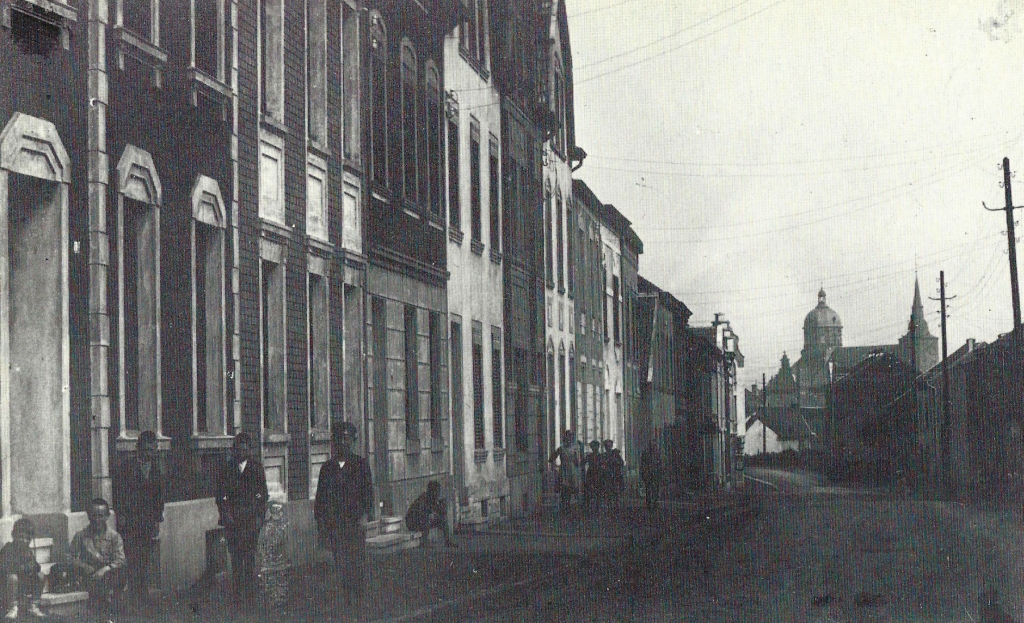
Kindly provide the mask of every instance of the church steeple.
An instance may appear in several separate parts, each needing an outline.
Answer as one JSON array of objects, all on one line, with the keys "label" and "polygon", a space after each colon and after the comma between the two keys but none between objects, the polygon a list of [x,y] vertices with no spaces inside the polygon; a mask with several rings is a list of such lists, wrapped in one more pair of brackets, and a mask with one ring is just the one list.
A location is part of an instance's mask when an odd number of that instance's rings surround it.
[{"label": "church steeple", "polygon": [[924,314],[918,279],[915,276],[915,282],[914,297],[912,305],[912,310],[910,322],[908,329],[915,334],[922,334],[930,337],[930,332]]}]

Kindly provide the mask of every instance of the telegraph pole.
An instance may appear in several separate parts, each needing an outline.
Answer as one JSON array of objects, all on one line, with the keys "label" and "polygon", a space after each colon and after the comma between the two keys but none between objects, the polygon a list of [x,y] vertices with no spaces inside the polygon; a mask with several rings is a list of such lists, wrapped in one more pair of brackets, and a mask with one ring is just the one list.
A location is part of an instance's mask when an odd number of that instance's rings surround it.
[{"label": "telegraph pole", "polygon": [[[1018,283],[1016,253],[1016,243],[1014,227],[1013,211],[1015,207],[1012,202],[1011,179],[1010,163],[1008,158],[1004,157],[1001,166],[1004,178],[1003,184],[1005,196],[1005,209],[1007,227],[1006,231],[1008,242],[1008,253],[1010,266],[1011,292],[1013,311],[1014,330],[1021,326],[1021,312]],[[990,211],[1000,211],[1000,209],[990,209],[983,203],[983,207]]]},{"label": "telegraph pole", "polygon": [[[947,358],[948,354],[947,337],[947,301],[955,297],[947,298],[945,288],[944,271],[940,271],[940,292],[942,356],[941,364],[942,368],[942,425],[940,431],[941,457],[943,487],[946,494],[950,496],[952,463],[950,454],[951,438],[951,425],[949,391],[949,372]],[[1016,273],[1014,269],[1011,274],[1016,282]],[[1015,307],[1016,312],[1019,313],[1019,307]],[[1017,303],[1016,295],[1013,300]]]},{"label": "telegraph pole", "polygon": [[764,372],[762,375],[762,448],[762,454],[766,456],[766,443],[767,425],[766,421],[767,409],[766,380],[766,376]]}]

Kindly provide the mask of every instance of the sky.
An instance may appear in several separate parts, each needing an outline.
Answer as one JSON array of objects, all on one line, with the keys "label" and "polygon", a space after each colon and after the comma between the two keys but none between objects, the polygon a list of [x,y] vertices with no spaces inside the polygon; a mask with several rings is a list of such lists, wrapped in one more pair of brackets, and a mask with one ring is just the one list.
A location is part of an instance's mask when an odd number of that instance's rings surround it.
[{"label": "sky", "polygon": [[[1006,206],[1000,164],[1008,156],[1012,170],[1024,171],[1024,0],[869,0],[817,2],[806,0],[707,0],[684,3],[664,0],[566,0],[573,60],[576,141],[589,155],[576,175],[629,219],[645,244],[639,272],[683,301],[693,312],[690,325],[707,325],[718,311],[731,322],[746,360],[739,377],[741,388],[776,373],[783,351],[795,362],[803,345],[802,324],[823,286],[829,306],[840,316],[846,346],[895,343],[907,328],[917,275],[931,333],[940,336],[939,271],[946,272],[949,353],[971,338],[989,342],[1013,328],[1005,213],[984,210]],[[1024,207],[1024,173],[1010,182]]]}]

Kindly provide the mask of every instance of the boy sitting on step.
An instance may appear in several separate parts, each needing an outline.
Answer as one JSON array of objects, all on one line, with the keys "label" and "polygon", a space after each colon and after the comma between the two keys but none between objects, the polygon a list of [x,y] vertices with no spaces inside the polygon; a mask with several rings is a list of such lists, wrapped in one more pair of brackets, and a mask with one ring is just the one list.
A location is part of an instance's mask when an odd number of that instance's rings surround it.
[{"label": "boy sitting on step", "polygon": [[39,607],[42,586],[40,572],[41,568],[29,544],[34,537],[34,526],[28,518],[19,518],[12,527],[12,541],[0,548],[0,572],[4,581],[6,608],[5,620],[18,619],[19,615],[27,613],[30,617],[40,618],[46,617]]}]

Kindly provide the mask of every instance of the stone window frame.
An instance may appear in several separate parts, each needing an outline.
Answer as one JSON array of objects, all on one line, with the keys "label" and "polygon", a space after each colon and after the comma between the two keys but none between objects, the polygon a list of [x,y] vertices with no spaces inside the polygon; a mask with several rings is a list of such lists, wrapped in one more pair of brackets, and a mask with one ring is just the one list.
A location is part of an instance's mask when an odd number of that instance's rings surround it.
[{"label": "stone window frame", "polygon": [[[418,112],[419,104],[419,87],[418,56],[414,45],[408,37],[403,37],[399,49],[399,102],[401,169],[399,177],[401,181],[402,197],[407,208],[416,208],[420,205],[418,175],[419,175],[418,150],[419,142],[418,137],[420,116]],[[411,105],[411,110],[406,109]]]},{"label": "stone window frame", "polygon": [[[116,190],[117,208],[117,271],[118,365],[119,439],[135,439],[150,423],[159,440],[169,440],[162,433],[161,325],[160,232],[160,208],[162,204],[162,186],[151,153],[128,143],[116,168],[118,185]],[[126,395],[127,383],[125,371],[125,322],[124,243],[125,239],[124,224],[127,199],[149,207],[152,212],[153,225],[152,236],[154,242],[152,263],[154,328],[152,337],[155,354],[152,362],[154,391],[153,422],[144,421],[140,412],[137,429],[128,429],[126,419]]]},{"label": "stone window frame", "polygon": [[16,11],[30,18],[55,26],[59,29],[59,37],[61,45],[64,50],[70,50],[70,40],[71,24],[77,21],[78,10],[69,4],[60,0],[10,0],[0,7],[0,26],[8,29],[12,29],[12,11]]},{"label": "stone window frame", "polygon": [[[0,210],[5,222],[0,231],[0,256],[6,257],[8,252],[9,179],[11,175],[21,175],[50,181],[60,186],[56,199],[60,202],[61,236],[61,294],[62,298],[61,379],[62,387],[70,387],[70,382],[69,227],[69,204],[71,177],[71,162],[67,151],[55,126],[51,122],[16,111],[0,133]],[[0,370],[0,500],[0,511],[4,517],[12,513],[12,492],[11,479],[12,469],[11,442],[10,365],[1,365]],[[63,450],[61,453],[64,495],[61,503],[64,508],[70,508],[71,473],[70,458],[70,391],[63,391],[60,419]],[[10,362],[9,297],[4,296],[0,298],[0,361]],[[100,402],[101,412],[92,414],[99,417],[99,423],[94,419],[93,427],[109,425],[109,410],[101,410],[105,403]],[[0,271],[0,285],[7,287],[7,262]]]},{"label": "stone window frame", "polygon": [[493,263],[500,264],[502,256],[501,225],[502,219],[501,196],[501,165],[500,142],[492,132],[489,136],[488,155],[488,188],[490,256]]},{"label": "stone window frame", "polygon": [[368,20],[368,35],[369,49],[367,54],[368,72],[368,119],[370,131],[368,172],[373,185],[386,188],[390,185],[389,176],[389,134],[388,121],[389,117],[387,37],[386,26],[379,11],[371,9]]},{"label": "stone window frame", "polygon": [[306,57],[307,121],[306,125],[307,135],[312,146],[322,152],[327,152],[328,134],[328,66],[327,59],[328,51],[327,0],[307,0],[305,9],[307,26],[306,31]]},{"label": "stone window frame", "polygon": [[124,25],[124,3],[130,0],[114,0],[114,37],[117,42],[117,65],[121,72],[125,70],[127,56],[131,56],[151,67],[153,72],[152,81],[154,87],[162,88],[162,75],[168,61],[168,52],[160,47],[160,0],[150,0],[150,33],[137,33]]},{"label": "stone window frame", "polygon": [[202,92],[212,96],[223,105],[232,97],[232,90],[228,83],[229,78],[227,41],[228,31],[226,3],[230,0],[211,0],[217,2],[216,47],[216,71],[212,73],[197,66],[197,38],[198,24],[196,14],[196,3],[201,0],[189,0],[189,67],[187,73],[190,84],[192,106],[198,106],[198,94]]},{"label": "stone window frame", "polygon": [[[227,240],[227,212],[217,181],[205,175],[198,175],[191,194],[192,208],[192,219],[190,228],[191,246],[191,330],[192,352],[192,390],[193,402],[191,431],[194,441],[201,447],[205,446],[222,447],[229,438],[228,404],[229,384],[228,368],[227,303],[227,266],[226,262]],[[198,329],[197,325],[198,307],[196,281],[197,259],[197,227],[200,223],[212,228],[219,238],[214,243],[219,244],[220,276],[219,300],[220,334],[219,346],[221,363],[219,409],[207,410],[207,431],[199,431],[198,420]],[[211,412],[220,412],[220,420],[215,428],[210,426]],[[209,291],[205,294],[209,301]]]},{"label": "stone window frame", "polygon": [[470,225],[471,243],[472,251],[477,254],[482,254],[484,248],[483,241],[483,201],[482,170],[483,164],[481,130],[480,122],[475,115],[470,115],[469,150],[469,164],[470,174],[469,178],[470,202]]},{"label": "stone window frame", "polygon": [[496,451],[504,448],[504,433],[505,427],[504,416],[505,412],[504,405],[503,358],[504,349],[502,328],[492,325],[490,329],[491,337],[491,376],[492,428],[492,446]]},{"label": "stone window frame", "polygon": [[[259,0],[258,43],[259,53],[258,60],[260,70],[259,74],[260,104],[261,117],[265,120],[275,121],[283,124],[285,107],[285,47],[284,8],[285,0]],[[276,23],[272,24],[270,18],[277,18]],[[269,30],[271,25],[276,26],[273,31]],[[269,60],[273,60],[272,66]]]},{"label": "stone window frame", "polygon": [[[307,154],[306,231],[311,243],[318,242],[324,244],[329,244],[329,226],[328,205],[329,183],[328,165],[325,159],[314,154]],[[320,197],[319,206],[315,205],[314,197]],[[314,192],[317,185],[319,186],[319,192]]]},{"label": "stone window frame", "polygon": [[[306,329],[310,347],[307,351],[307,407],[311,431],[329,431],[332,393],[332,375],[330,334],[331,328],[331,279],[330,260],[311,253],[308,257],[307,266],[307,281],[306,285],[307,297]],[[322,280],[323,290],[321,298],[324,318],[320,319],[322,333],[316,332],[314,320],[312,281],[314,276]],[[318,349],[311,348],[316,337],[322,338]],[[324,399],[320,403],[313,398],[315,394]],[[318,369],[320,376],[318,381],[317,373]]]},{"label": "stone window frame", "polygon": [[485,449],[486,442],[485,411],[485,386],[484,363],[483,324],[477,320],[472,321],[470,358],[471,362],[471,383],[473,398],[473,418],[474,450],[479,451]]},{"label": "stone window frame", "polygon": [[[283,138],[261,127],[259,138],[260,142],[259,149],[259,183],[258,214],[263,225],[269,224],[285,229],[286,210],[284,185],[285,181],[284,163],[285,159],[285,142]],[[266,179],[264,165],[267,159],[276,160],[273,173],[276,184],[276,191],[273,198],[263,192],[268,189],[267,185],[270,180]]]},{"label": "stone window frame", "polygon": [[433,59],[428,59],[425,64],[424,132],[426,149],[423,155],[425,159],[427,193],[423,201],[433,221],[440,223],[442,218],[441,211],[444,193],[442,169],[444,143],[442,135],[444,120],[441,92],[441,83],[440,72]]}]

